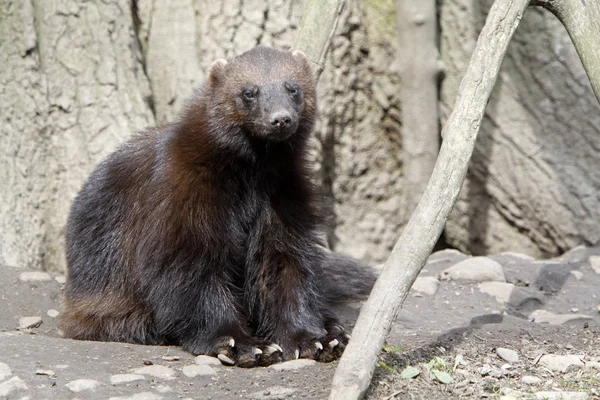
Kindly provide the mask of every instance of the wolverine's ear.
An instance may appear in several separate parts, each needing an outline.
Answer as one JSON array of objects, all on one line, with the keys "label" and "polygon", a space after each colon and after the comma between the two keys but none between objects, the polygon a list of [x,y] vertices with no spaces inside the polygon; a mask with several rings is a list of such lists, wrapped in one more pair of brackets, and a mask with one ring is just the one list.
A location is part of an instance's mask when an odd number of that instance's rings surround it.
[{"label": "wolverine's ear", "polygon": [[294,50],[292,53],[292,56],[298,59],[301,59],[305,61],[309,61],[308,60],[306,56],[302,51],[298,50]]},{"label": "wolverine's ear", "polygon": [[228,62],[224,59],[218,59],[212,63],[209,71],[208,78],[211,83],[215,83],[219,80],[223,73],[224,69]]}]

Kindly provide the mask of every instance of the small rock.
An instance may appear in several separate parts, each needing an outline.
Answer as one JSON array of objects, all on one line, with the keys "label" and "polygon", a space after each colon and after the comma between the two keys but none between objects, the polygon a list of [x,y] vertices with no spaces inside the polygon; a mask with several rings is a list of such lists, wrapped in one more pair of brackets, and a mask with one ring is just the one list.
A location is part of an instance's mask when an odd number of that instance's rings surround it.
[{"label": "small rock", "polygon": [[168,393],[173,391],[173,389],[169,386],[163,385],[159,385],[155,387],[155,390],[159,392],[160,393]]},{"label": "small rock", "polygon": [[570,270],[570,274],[574,276],[577,281],[581,280],[583,276],[583,273],[580,271],[576,270],[572,270],[571,272]]},{"label": "small rock", "polygon": [[51,277],[48,273],[39,271],[36,271],[32,272],[24,272],[19,275],[19,280],[22,282],[33,282],[50,281]]},{"label": "small rock", "polygon": [[535,376],[526,375],[524,376],[523,376],[521,380],[524,384],[531,385],[536,385],[542,382],[541,378],[539,378]]},{"label": "small rock", "polygon": [[66,277],[64,275],[60,275],[55,277],[55,281],[61,284],[67,283],[66,282]]},{"label": "small rock", "polygon": [[548,354],[541,357],[539,361],[539,364],[544,366],[552,371],[565,372],[572,366],[575,368],[580,368],[584,366],[584,364],[582,361],[582,356],[578,355],[556,355]]},{"label": "small rock", "polygon": [[475,281],[476,282],[494,281],[505,282],[506,280],[502,266],[497,262],[487,257],[472,257],[457,263],[442,272],[441,275],[442,279]]},{"label": "small rock", "polygon": [[2,381],[9,377],[12,373],[11,369],[10,368],[7,364],[0,362],[0,381]]},{"label": "small rock", "polygon": [[249,397],[253,399],[269,400],[282,399],[286,399],[291,397],[296,391],[296,389],[283,387],[279,386],[274,386],[276,387],[271,387],[264,390],[261,390],[250,395]]},{"label": "small rock", "polygon": [[35,373],[36,375],[52,377],[56,377],[55,374],[56,373],[52,370],[41,369],[37,369]]},{"label": "small rock", "polygon": [[38,328],[43,322],[42,318],[38,316],[33,316],[29,317],[21,317],[19,321],[19,329],[23,329],[22,330]]},{"label": "small rock", "polygon": [[537,323],[547,323],[553,325],[560,325],[564,324],[568,322],[579,320],[586,320],[593,319],[593,317],[587,315],[581,314],[555,314],[546,310],[536,310],[530,314],[530,319]]},{"label": "small rock", "polygon": [[59,311],[58,311],[54,309],[50,309],[47,311],[47,315],[52,318],[55,318],[60,314]]},{"label": "small rock", "polygon": [[165,361],[172,362],[179,361],[180,359],[180,357],[178,356],[162,356],[161,359]]},{"label": "small rock", "polygon": [[491,366],[488,364],[484,364],[478,371],[481,376],[486,376],[490,374],[492,370]]},{"label": "small rock", "polygon": [[317,361],[309,359],[296,359],[298,360],[293,360],[271,365],[269,368],[279,371],[284,371],[295,370],[309,366],[315,365]]},{"label": "small rock", "polygon": [[600,256],[590,256],[588,260],[588,262],[593,271],[597,274],[600,274]]},{"label": "small rock", "polygon": [[127,383],[139,380],[143,380],[147,379],[142,375],[136,374],[115,374],[117,375],[112,375],[110,378],[110,382],[112,385],[116,385],[124,383]]},{"label": "small rock", "polygon": [[435,295],[438,289],[439,281],[436,277],[417,277],[412,287],[411,286],[411,291],[415,291],[431,296]]},{"label": "small rock", "polygon": [[189,378],[193,378],[197,376],[211,376],[216,375],[216,371],[212,367],[208,365],[188,365],[183,367],[182,371],[185,376]]},{"label": "small rock", "polygon": [[71,382],[65,385],[70,391],[77,393],[84,391],[93,391],[101,384],[98,381],[89,379],[79,379]]},{"label": "small rock", "polygon": [[15,375],[14,377],[0,384],[0,398],[6,398],[11,393],[16,390],[24,390],[29,389],[25,383],[22,379]]},{"label": "small rock", "polygon": [[515,363],[519,361],[519,357],[517,352],[513,350],[505,348],[500,348],[500,347],[496,349],[496,354],[502,359],[508,362],[509,363]]},{"label": "small rock", "polygon": [[204,355],[200,355],[195,358],[195,363],[199,365],[211,365],[220,366],[221,364],[220,360],[217,358]]},{"label": "small rock", "polygon": [[498,282],[483,282],[478,284],[479,292],[487,294],[495,298],[498,302],[503,303],[508,303],[510,299],[512,291],[513,291],[515,287],[512,283]]},{"label": "small rock", "polygon": [[585,368],[588,369],[595,369],[600,371],[600,362],[594,361],[589,361],[585,363]]},{"label": "small rock", "polygon": [[586,392],[567,392],[545,391],[535,392],[535,398],[542,400],[588,400],[589,396]]},{"label": "small rock", "polygon": [[150,365],[132,371],[136,374],[147,375],[153,376],[157,378],[161,378],[166,380],[170,380],[174,379],[174,371],[168,367],[159,365]]},{"label": "small rock", "polygon": [[159,400],[163,398],[162,396],[155,394],[151,392],[142,392],[130,396],[112,397],[109,398],[109,400]]},{"label": "small rock", "polygon": [[569,310],[569,311],[573,313],[575,313],[579,312],[579,309],[576,307],[574,307]]}]

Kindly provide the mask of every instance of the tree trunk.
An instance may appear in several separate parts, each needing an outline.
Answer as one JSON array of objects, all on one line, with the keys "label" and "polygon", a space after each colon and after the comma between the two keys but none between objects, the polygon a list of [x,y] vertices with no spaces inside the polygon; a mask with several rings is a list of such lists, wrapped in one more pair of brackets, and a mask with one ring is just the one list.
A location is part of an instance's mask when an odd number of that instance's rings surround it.
[{"label": "tree trunk", "polygon": [[[596,100],[578,56],[564,28],[551,14],[541,9],[531,8],[526,14],[515,35],[515,39],[508,52],[483,122],[479,139],[474,152],[466,182],[446,227],[446,238],[450,244],[463,251],[475,254],[487,254],[505,251],[519,251],[538,257],[557,255],[579,244],[592,244],[600,241],[600,197],[600,169],[593,167],[600,164],[600,106]],[[491,1],[445,0],[440,10],[441,53],[446,75],[442,85],[440,106],[443,121],[447,118],[454,101],[459,83],[467,66],[467,60]],[[588,9],[598,6],[598,2],[586,2]]]},{"label": "tree trunk", "polygon": [[401,91],[404,160],[403,169],[403,186],[409,189],[404,191],[404,221],[408,220],[426,187],[435,164],[439,148],[438,89],[438,58],[436,1],[432,0],[396,0],[397,21],[399,40]]},{"label": "tree trunk", "polygon": [[355,399],[363,397],[369,386],[378,355],[395,317],[409,290],[432,250],[444,227],[447,218],[457,198],[464,179],[482,119],[508,45],[530,0],[514,1],[507,3],[502,0],[497,0],[490,11],[475,48],[465,76],[462,80],[455,106],[443,131],[444,140],[429,184],[420,202],[387,261],[376,283],[368,300],[361,310],[358,320],[352,334],[352,338],[344,353],[334,376],[330,399]]},{"label": "tree trunk", "polygon": [[57,2],[38,0],[19,2],[0,0],[0,78],[0,163],[0,265],[58,270],[64,269],[64,227],[69,207],[83,180],[95,165],[133,131],[153,123],[154,119],[146,100],[149,96],[148,82],[144,73],[130,9],[112,3],[69,0]]}]

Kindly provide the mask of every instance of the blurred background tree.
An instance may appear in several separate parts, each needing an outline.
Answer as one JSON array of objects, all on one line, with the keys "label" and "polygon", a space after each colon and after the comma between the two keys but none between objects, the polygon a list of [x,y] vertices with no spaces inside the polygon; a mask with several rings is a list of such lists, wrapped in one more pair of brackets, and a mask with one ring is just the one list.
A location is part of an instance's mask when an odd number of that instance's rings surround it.
[{"label": "blurred background tree", "polygon": [[[212,60],[234,56],[259,44],[286,49],[291,47],[303,11],[304,1],[228,0],[178,0],[96,1],[0,0],[0,265],[58,270],[64,270],[64,228],[70,203],[94,166],[135,131],[174,119],[187,98],[202,81]],[[446,227],[444,244],[475,254],[517,250],[535,256],[554,256],[576,245],[600,242],[600,108],[569,38],[561,24],[545,10],[529,8],[511,44],[485,118],[463,191]],[[320,113],[314,145],[315,176],[323,186],[330,212],[328,239],[332,248],[372,262],[384,262],[408,217],[407,192],[411,185],[403,185],[405,163],[404,136],[416,133],[403,129],[401,91],[402,61],[418,57],[399,44],[394,0],[348,0],[319,82]],[[447,118],[491,0],[438,0],[437,7],[439,65],[443,66],[439,89],[440,124]],[[429,123],[426,109],[420,118]]]}]

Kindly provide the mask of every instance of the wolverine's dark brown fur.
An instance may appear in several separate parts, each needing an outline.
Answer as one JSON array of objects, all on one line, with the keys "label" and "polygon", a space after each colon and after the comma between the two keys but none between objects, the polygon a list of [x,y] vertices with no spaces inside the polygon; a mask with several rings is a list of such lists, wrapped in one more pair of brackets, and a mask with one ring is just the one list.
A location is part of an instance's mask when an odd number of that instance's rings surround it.
[{"label": "wolverine's dark brown fur", "polygon": [[[367,293],[374,276],[352,260],[324,250],[317,234],[321,218],[305,158],[307,141],[314,124],[316,109],[315,82],[305,55],[259,47],[229,61],[219,60],[212,64],[208,81],[192,100],[176,122],[133,138],[97,167],[74,202],[68,222],[67,243],[68,277],[62,327],[68,338],[155,344],[178,344],[194,354],[221,355],[222,360],[244,366],[263,365],[299,356],[328,361],[338,357],[348,339],[329,305],[330,301]],[[345,282],[354,278],[355,288]]]}]

